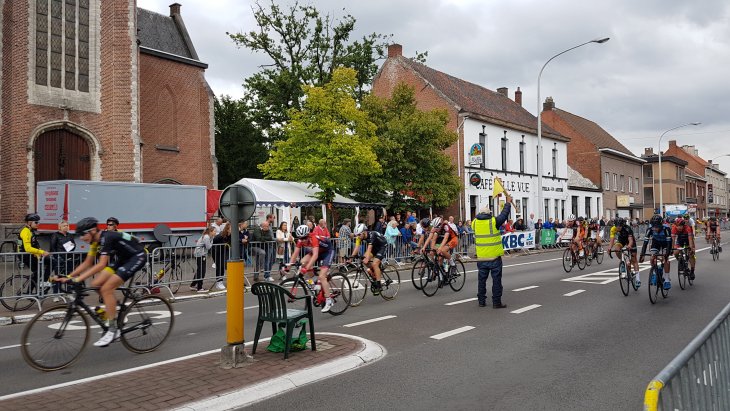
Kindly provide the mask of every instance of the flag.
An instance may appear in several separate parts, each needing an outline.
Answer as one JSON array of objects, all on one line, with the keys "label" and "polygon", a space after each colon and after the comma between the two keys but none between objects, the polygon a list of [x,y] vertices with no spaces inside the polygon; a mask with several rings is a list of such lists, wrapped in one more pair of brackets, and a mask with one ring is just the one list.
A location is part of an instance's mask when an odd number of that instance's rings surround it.
[{"label": "flag", "polygon": [[494,184],[492,197],[496,197],[505,191],[503,187],[502,183],[499,177],[495,177],[494,180]]}]

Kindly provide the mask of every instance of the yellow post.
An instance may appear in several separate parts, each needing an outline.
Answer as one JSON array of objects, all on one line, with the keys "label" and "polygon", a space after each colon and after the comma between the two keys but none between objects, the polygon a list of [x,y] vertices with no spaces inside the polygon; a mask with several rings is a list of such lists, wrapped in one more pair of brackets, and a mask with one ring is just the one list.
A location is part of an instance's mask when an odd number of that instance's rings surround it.
[{"label": "yellow post", "polygon": [[227,261],[227,299],[226,303],[227,311],[227,344],[232,345],[243,344],[244,340],[244,267],[243,260]]},{"label": "yellow post", "polygon": [[654,380],[649,383],[647,388],[645,392],[644,409],[646,411],[657,411],[658,407],[659,394],[663,386],[663,382],[656,380]]}]

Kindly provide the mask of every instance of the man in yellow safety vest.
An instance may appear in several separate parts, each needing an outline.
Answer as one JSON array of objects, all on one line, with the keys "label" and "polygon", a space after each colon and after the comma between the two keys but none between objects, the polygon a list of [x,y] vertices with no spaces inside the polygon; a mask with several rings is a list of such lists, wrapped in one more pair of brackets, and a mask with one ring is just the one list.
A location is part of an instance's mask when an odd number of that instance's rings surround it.
[{"label": "man in yellow safety vest", "polygon": [[512,197],[505,192],[506,202],[500,216],[494,217],[488,205],[483,207],[472,223],[475,239],[478,273],[478,307],[486,307],[486,281],[491,272],[493,285],[492,294],[492,308],[505,308],[506,304],[502,303],[501,299],[503,287],[501,282],[502,270],[502,256],[504,252],[502,244],[502,238],[499,228],[510,216]]}]

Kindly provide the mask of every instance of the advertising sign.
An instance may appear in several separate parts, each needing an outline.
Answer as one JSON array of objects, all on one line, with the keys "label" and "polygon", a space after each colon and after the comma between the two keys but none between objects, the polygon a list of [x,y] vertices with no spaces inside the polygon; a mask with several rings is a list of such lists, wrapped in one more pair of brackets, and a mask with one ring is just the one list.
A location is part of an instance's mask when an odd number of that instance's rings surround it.
[{"label": "advertising sign", "polygon": [[504,250],[520,249],[524,248],[526,249],[535,248],[535,232],[533,229],[532,231],[516,232],[505,234],[502,237],[502,243]]},{"label": "advertising sign", "polygon": [[665,205],[665,209],[666,215],[671,217],[674,216],[674,217],[682,215],[688,212],[688,208],[686,205],[682,204],[678,204],[674,205]]},{"label": "advertising sign", "polygon": [[713,184],[707,184],[707,202],[710,203],[714,203],[714,195]]},{"label": "advertising sign", "polygon": [[619,195],[616,197],[617,201],[617,207],[629,207],[630,203],[630,200],[628,195]]},{"label": "advertising sign", "polygon": [[478,165],[482,164],[483,156],[483,148],[480,144],[476,143],[471,146],[469,153],[469,165]]}]

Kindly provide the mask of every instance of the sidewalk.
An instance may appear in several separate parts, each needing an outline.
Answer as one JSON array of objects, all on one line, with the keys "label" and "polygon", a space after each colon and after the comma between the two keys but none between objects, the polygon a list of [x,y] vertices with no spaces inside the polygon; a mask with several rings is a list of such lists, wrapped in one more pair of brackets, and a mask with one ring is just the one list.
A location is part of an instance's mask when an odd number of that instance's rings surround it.
[{"label": "sidewalk", "polygon": [[[238,368],[226,370],[219,367],[219,350],[185,357],[177,360],[165,361],[136,369],[107,374],[102,377],[85,379],[76,383],[67,383],[41,389],[0,397],[0,409],[37,411],[52,403],[55,410],[109,409],[130,410],[222,410],[239,408],[278,395],[295,388],[351,370],[378,360],[386,354],[385,349],[377,343],[357,337],[340,334],[317,333],[317,351],[307,350],[290,354],[289,360],[284,360],[283,353],[272,353],[266,350],[269,341],[260,341],[253,361]],[[245,350],[250,354],[250,342]],[[154,353],[146,354],[153,360]]]}]

